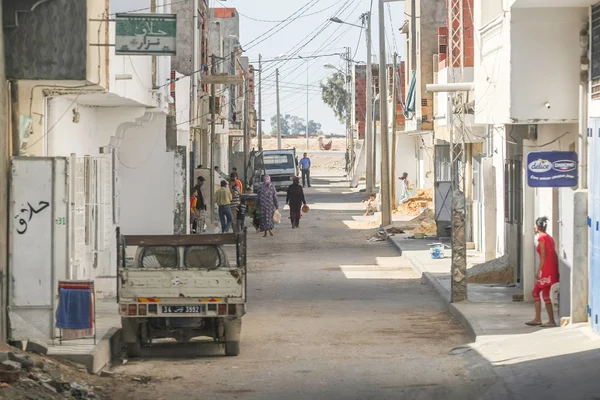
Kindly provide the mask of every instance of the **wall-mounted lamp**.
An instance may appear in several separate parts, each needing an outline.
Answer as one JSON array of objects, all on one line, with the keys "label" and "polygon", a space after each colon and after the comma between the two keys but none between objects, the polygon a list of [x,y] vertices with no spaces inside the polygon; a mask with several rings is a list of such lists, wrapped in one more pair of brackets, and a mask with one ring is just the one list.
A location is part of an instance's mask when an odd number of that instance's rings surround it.
[{"label": "wall-mounted lamp", "polygon": [[551,104],[549,102],[545,102],[544,104],[545,108],[549,109],[551,108]]}]

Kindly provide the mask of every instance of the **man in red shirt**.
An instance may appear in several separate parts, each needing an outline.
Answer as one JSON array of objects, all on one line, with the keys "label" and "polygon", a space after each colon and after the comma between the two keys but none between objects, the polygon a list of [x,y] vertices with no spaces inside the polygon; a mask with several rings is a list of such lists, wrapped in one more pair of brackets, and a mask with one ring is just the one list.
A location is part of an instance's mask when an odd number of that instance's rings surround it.
[{"label": "man in red shirt", "polygon": [[[558,257],[556,251],[556,246],[554,240],[550,235],[546,233],[548,218],[541,217],[536,220],[535,229],[538,236],[538,242],[537,251],[540,259],[540,263],[536,275],[537,279],[536,284],[532,292],[535,303],[535,318],[526,324],[530,326],[553,327],[557,326],[555,321],[550,292],[551,288],[554,284],[559,282],[559,272]],[[542,325],[541,314],[541,296],[543,298],[549,319],[548,323]]]}]

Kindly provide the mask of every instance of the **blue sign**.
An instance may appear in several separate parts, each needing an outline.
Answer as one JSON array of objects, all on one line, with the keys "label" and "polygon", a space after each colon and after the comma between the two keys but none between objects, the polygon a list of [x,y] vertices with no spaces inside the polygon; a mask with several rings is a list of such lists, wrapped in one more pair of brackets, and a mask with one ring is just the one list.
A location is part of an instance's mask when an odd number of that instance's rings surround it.
[{"label": "blue sign", "polygon": [[530,187],[574,187],[578,185],[578,156],[576,152],[552,151],[554,152],[528,152],[526,169],[527,175],[527,182]]}]

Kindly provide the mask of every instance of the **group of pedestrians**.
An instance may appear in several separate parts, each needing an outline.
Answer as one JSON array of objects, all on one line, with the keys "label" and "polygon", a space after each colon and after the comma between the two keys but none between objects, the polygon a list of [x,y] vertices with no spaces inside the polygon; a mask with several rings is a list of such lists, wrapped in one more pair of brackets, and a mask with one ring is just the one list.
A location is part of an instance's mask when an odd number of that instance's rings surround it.
[{"label": "group of pedestrians", "polygon": [[[247,205],[240,200],[243,193],[243,187],[236,170],[230,174],[229,180],[220,180],[220,188],[215,192],[214,201],[217,206],[221,227],[221,233],[228,233],[232,227],[234,232],[241,231],[243,218]],[[276,190],[269,175],[265,175],[262,183],[257,191],[256,206],[253,216],[253,224],[258,232],[264,232],[263,237],[272,236],[275,223],[275,217],[279,210],[279,204]],[[292,184],[288,187],[285,204],[289,206],[292,229],[298,229],[304,206],[305,213],[308,209],[303,189],[307,185],[311,188],[310,177],[311,161],[305,152],[303,157],[299,162],[302,174],[302,187],[300,183],[300,177],[294,176]],[[190,202],[191,228],[192,233],[205,233],[207,208],[202,189],[206,179],[201,176],[197,178],[197,183],[192,190]],[[215,166],[215,176],[222,176],[222,172]]]},{"label": "group of pedestrians", "polygon": [[[231,229],[237,233],[241,228],[241,214],[245,213],[245,208],[242,204],[240,195],[244,192],[242,183],[239,179],[237,172],[233,171],[230,176],[228,181],[224,179],[220,181],[220,188],[215,192],[214,201],[218,208],[218,212],[221,225],[221,229],[222,233],[227,233]],[[197,177],[197,184],[192,190],[190,202],[191,228],[191,233],[205,233],[206,223],[207,205],[202,188],[207,180],[202,176]],[[216,167],[215,172],[220,173]]]}]

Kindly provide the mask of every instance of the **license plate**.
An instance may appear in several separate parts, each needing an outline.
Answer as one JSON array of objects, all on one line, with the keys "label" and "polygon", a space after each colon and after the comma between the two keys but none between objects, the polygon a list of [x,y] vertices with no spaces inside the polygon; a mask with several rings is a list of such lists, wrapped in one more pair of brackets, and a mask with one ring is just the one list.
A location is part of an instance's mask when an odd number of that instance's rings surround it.
[{"label": "license plate", "polygon": [[202,307],[200,306],[162,306],[162,313],[165,314],[179,314],[198,313],[202,313]]}]

